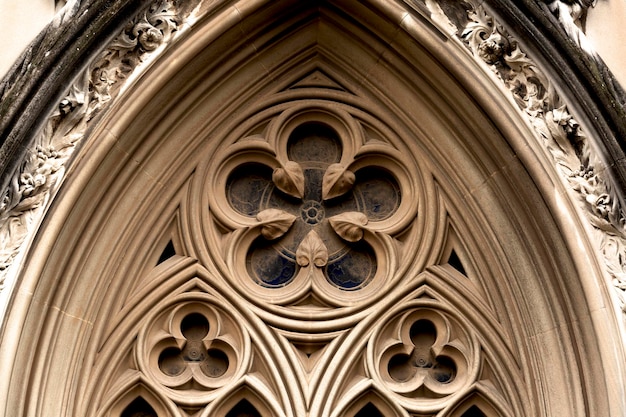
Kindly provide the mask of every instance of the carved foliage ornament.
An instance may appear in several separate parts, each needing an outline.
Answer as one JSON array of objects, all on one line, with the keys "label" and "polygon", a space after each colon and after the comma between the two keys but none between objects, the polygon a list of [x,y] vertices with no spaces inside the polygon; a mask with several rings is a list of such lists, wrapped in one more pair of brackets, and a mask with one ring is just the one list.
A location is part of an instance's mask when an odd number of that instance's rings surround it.
[{"label": "carved foliage ornament", "polygon": [[[82,139],[90,120],[118,93],[127,77],[159,44],[166,43],[180,28],[182,17],[178,15],[173,1],[160,0],[152,5],[144,15],[132,21],[70,89],[35,141],[35,146],[27,152],[20,168],[3,194],[0,203],[0,290],[4,287],[9,268],[27,240],[39,223],[45,206],[63,174],[65,166],[77,144]],[[594,158],[586,137],[539,69],[521,50],[515,39],[476,3],[468,1],[468,23],[457,30],[475,56],[491,68],[511,90],[521,110],[525,112],[552,155],[564,178],[578,194],[592,224],[598,232],[597,238],[622,307],[626,306],[626,234],[622,213],[609,180],[594,168]],[[566,19],[564,26],[577,27],[581,14],[590,6],[589,2],[572,2],[552,1],[547,3],[552,11],[561,19]],[[433,17],[441,14],[443,9],[434,2],[426,2],[426,8],[432,8]],[[458,21],[450,16],[448,23]],[[576,37],[585,37],[577,32]]]},{"label": "carved foliage ornament", "polygon": [[588,8],[595,6],[597,0],[572,0],[568,1],[558,0],[543,0],[547,5],[550,11],[556,18],[571,40],[575,42],[579,47],[591,56],[596,56],[595,50],[585,36],[583,24],[586,18]]},{"label": "carved foliage ornament", "polygon": [[[595,154],[589,140],[547,77],[522,50],[518,42],[482,7],[475,5],[468,16],[470,21],[462,31],[462,39],[471,51],[493,71],[510,91],[520,109],[536,132],[542,146],[549,152],[564,182],[576,195],[585,214],[596,232],[596,241],[604,257],[607,272],[611,276],[622,311],[626,308],[626,222],[612,183],[596,166],[601,166],[601,162]],[[551,2],[562,6],[562,2]]]},{"label": "carved foliage ornament", "polygon": [[[230,235],[222,247],[208,247],[211,255],[225,263],[231,286],[253,304],[291,307],[312,304],[322,310],[370,301],[398,281],[398,234],[406,230],[418,214],[418,198],[408,198],[408,190],[417,190],[418,171],[405,171],[402,153],[384,140],[368,141],[357,119],[347,106],[330,105],[320,100],[303,101],[268,118],[266,128],[233,141],[208,177],[206,195],[220,197],[207,206]],[[253,369],[254,355],[245,322],[211,296],[196,295],[178,298],[146,319],[133,351],[137,385],[148,387],[141,396],[120,403],[120,415],[164,415],[158,404],[170,404],[174,415],[209,415],[241,388],[254,386],[275,404],[281,395],[252,370],[272,381],[271,371]],[[372,386],[417,415],[444,415],[446,409],[471,393],[480,368],[480,348],[471,333],[457,319],[431,303],[420,302],[373,326],[363,366]],[[62,102],[39,140],[42,144],[31,155],[5,197],[2,210],[12,242],[26,220],[25,214],[41,207],[88,124],[117,92],[125,79],[149,52],[171,37],[180,23],[168,2],[162,2],[143,17],[132,23]],[[612,209],[609,194],[596,191],[606,184],[586,168],[581,175],[571,165],[589,167],[590,158],[579,126],[517,43],[483,11],[476,7],[461,35],[470,49],[503,80],[562,168],[594,209],[594,220],[607,231],[622,232],[623,221]],[[266,415],[250,395],[229,407],[228,415]],[[365,405],[356,415],[376,414],[376,406]]]},{"label": "carved foliage ornament", "polygon": [[[359,133],[358,122],[351,114],[318,104],[286,110],[269,121],[262,135],[245,137],[246,145],[232,144],[207,186],[209,195],[221,196],[220,204],[209,204],[220,224],[229,229],[225,248],[208,248],[216,259],[224,257],[231,285],[253,303],[286,306],[307,302],[328,309],[368,299],[395,282],[398,264],[396,235],[407,228],[417,214],[417,202],[407,198],[407,189],[416,189],[411,179],[419,175],[398,169],[401,154],[388,143],[370,144]],[[119,416],[162,415],[157,396],[180,406],[172,415],[212,415],[219,400],[225,405],[240,386],[254,386],[276,405],[280,394],[250,373],[253,351],[244,325],[211,296],[188,296],[179,298],[148,318],[139,333],[133,356],[138,385],[147,386],[142,395],[120,404]],[[181,23],[172,2],[160,1],[131,23],[64,98],[22,164],[0,206],[0,236],[3,242],[0,267],[4,275],[28,233],[33,230],[71,155],[92,120],[119,91],[128,75],[152,52],[174,35]],[[518,43],[481,8],[475,4],[468,15],[469,23],[458,32],[470,51],[502,80],[549,151],[566,182],[575,190],[599,236],[599,241],[620,296],[624,297],[626,252],[624,221],[608,181],[596,171],[588,141],[546,78],[520,48]],[[373,327],[364,366],[375,387],[417,415],[444,415],[443,408],[469,393],[479,374],[480,348],[472,335],[456,318],[429,303],[417,303]],[[228,406],[225,415],[269,415],[252,396]],[[366,405],[354,415],[382,415],[375,406]]]},{"label": "carved foliage ornament", "polygon": [[143,14],[133,19],[86,71],[81,74],[50,116],[44,128],[34,140],[34,148],[26,152],[25,158],[10,184],[8,189],[3,192],[0,204],[0,291],[4,287],[9,268],[30,234],[34,232],[40,221],[51,194],[54,194],[72,154],[82,139],[92,119],[119,93],[128,77],[160,46],[169,41],[178,31],[184,18],[178,14],[174,0],[160,0],[151,5]]}]

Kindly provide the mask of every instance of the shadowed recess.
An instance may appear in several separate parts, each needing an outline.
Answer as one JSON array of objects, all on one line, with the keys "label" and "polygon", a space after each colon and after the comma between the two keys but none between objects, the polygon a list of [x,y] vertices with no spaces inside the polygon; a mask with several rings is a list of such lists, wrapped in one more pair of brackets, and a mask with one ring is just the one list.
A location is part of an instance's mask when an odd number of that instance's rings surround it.
[{"label": "shadowed recess", "polygon": [[354,416],[357,417],[384,417],[382,413],[379,411],[377,407],[370,402],[369,402]]},{"label": "shadowed recess", "polygon": [[162,263],[176,255],[176,253],[172,240],[169,240],[168,244],[166,246],[160,256],[157,262],[157,266],[158,265]]},{"label": "shadowed recess", "polygon": [[485,415],[477,406],[473,405],[461,416],[464,417],[486,417]]},{"label": "shadowed recess", "polygon": [[245,399],[243,399],[236,404],[228,413],[225,417],[261,417],[261,415],[251,403]]},{"label": "shadowed recess", "polygon": [[124,410],[121,415],[121,417],[158,417],[157,414],[147,401],[145,401],[142,397],[138,397],[130,403]]},{"label": "shadowed recess", "polygon": [[458,255],[455,250],[452,250],[447,263],[462,274],[466,276],[467,276],[466,271]]}]

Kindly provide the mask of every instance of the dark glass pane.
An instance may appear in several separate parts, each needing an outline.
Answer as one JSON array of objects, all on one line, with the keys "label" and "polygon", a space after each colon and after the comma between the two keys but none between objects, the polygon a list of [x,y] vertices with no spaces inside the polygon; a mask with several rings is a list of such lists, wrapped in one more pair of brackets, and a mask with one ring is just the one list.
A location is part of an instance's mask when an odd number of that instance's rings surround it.
[{"label": "dark glass pane", "polygon": [[218,349],[209,349],[207,352],[207,357],[205,361],[201,364],[201,368],[204,373],[208,376],[217,378],[225,374],[229,367],[229,363],[228,356],[222,351]]},{"label": "dark glass pane", "polygon": [[156,412],[154,410],[142,397],[138,397],[127,406],[122,413],[120,417],[158,417]]},{"label": "dark glass pane", "polygon": [[310,161],[323,162],[330,164],[335,163],[340,161],[342,150],[341,143],[337,134],[333,129],[326,125],[321,123],[309,122],[298,126],[292,133],[289,139],[288,146],[288,156],[290,160],[300,162]]},{"label": "dark glass pane", "polygon": [[476,406],[474,405],[468,409],[462,416],[463,417],[486,417],[485,414]]},{"label": "dark glass pane", "polygon": [[439,356],[432,371],[432,375],[434,379],[441,383],[448,383],[454,380],[456,373],[456,366],[453,360],[445,356]]},{"label": "dark glass pane", "polygon": [[354,194],[358,202],[361,211],[365,213],[370,220],[378,221],[383,220],[391,216],[396,211],[400,204],[400,189],[395,179],[385,170],[374,168],[366,168],[356,172],[356,181],[354,190]]},{"label": "dark glass pane", "polygon": [[436,329],[434,324],[429,320],[424,319],[420,319],[415,322],[411,327],[410,332],[410,336],[412,341],[414,345],[417,349],[429,349],[435,343],[437,335]]},{"label": "dark glass pane", "polygon": [[319,202],[323,201],[322,200],[322,185],[325,169],[312,169],[308,168],[304,169],[305,181],[305,191],[304,200],[311,200]]},{"label": "dark glass pane", "polygon": [[376,274],[376,263],[373,251],[367,243],[362,242],[347,247],[335,257],[330,259],[325,270],[326,275],[329,281],[340,288],[346,290],[352,290],[360,288],[367,284],[370,279]]},{"label": "dark glass pane", "polygon": [[158,362],[159,363],[159,367],[163,373],[169,376],[174,376],[179,375],[183,372],[185,368],[185,364],[181,354],[181,350],[171,347],[173,348],[167,348],[160,354]]},{"label": "dark glass pane", "polygon": [[453,250],[450,255],[450,256],[448,260],[448,264],[464,275],[466,275],[466,272],[461,260],[460,259],[457,253]]},{"label": "dark glass pane", "polygon": [[164,249],[159,258],[157,262],[157,266],[158,265],[162,263],[168,259],[176,255],[176,252],[172,241],[170,240]]},{"label": "dark glass pane", "polygon": [[400,382],[406,382],[412,377],[414,373],[414,369],[410,365],[411,356],[404,354],[398,354],[393,356],[390,360],[388,364],[388,370],[389,374],[395,381]]},{"label": "dark glass pane", "polygon": [[267,201],[271,192],[274,187],[272,180],[272,171],[270,168],[260,164],[246,164],[234,170],[228,180],[227,189],[227,198],[233,208],[241,214],[249,216],[255,216],[261,209],[263,201]]},{"label": "dark glass pane", "polygon": [[199,313],[191,313],[184,318],[181,323],[181,332],[187,340],[193,340],[197,341],[201,340],[208,334],[209,330],[209,323],[205,316]]},{"label": "dark glass pane", "polygon": [[379,411],[377,407],[370,402],[365,405],[355,416],[356,417],[384,417],[382,413]]},{"label": "dark glass pane", "polygon": [[261,415],[249,401],[243,399],[236,404],[226,415],[226,417],[261,417]]},{"label": "dark glass pane", "polygon": [[248,256],[248,271],[255,280],[262,285],[270,287],[278,287],[283,286],[292,280],[296,272],[296,264],[294,259],[279,251],[276,246],[267,242],[264,239],[260,238],[255,241]]}]

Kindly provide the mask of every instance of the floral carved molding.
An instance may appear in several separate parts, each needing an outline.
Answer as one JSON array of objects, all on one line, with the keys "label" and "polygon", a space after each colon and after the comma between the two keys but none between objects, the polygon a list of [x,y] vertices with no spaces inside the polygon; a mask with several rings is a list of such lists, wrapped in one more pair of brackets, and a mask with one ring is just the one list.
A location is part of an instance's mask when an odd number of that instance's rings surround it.
[{"label": "floral carved molding", "polygon": [[[27,151],[18,171],[13,177],[7,190],[3,191],[0,212],[0,291],[6,286],[10,268],[36,230],[47,205],[57,189],[74,152],[80,144],[91,122],[119,93],[129,76],[151,57],[155,55],[160,47],[168,42],[180,31],[184,17],[180,15],[173,0],[159,0],[147,8],[145,12],[128,23],[125,28],[82,74],[73,84],[58,105],[34,140],[34,147]],[[61,15],[72,12],[61,10]]]},{"label": "floral carved molding", "polygon": [[[131,74],[141,70],[142,63],[154,56],[180,31],[184,16],[179,15],[174,0],[160,0],[149,7],[146,12],[132,21],[71,87],[34,141],[34,146],[28,150],[8,189],[3,191],[0,207],[0,290],[12,284],[11,267],[26,249],[62,179],[73,153],[84,138],[91,121],[119,94]],[[519,42],[482,7],[472,2],[463,3],[467,18],[462,27],[457,27],[458,15],[448,18],[439,3],[426,0],[425,7],[430,11],[432,20],[445,20],[456,29],[456,36],[478,60],[496,75],[509,90],[523,115],[534,129],[544,148],[548,150],[564,182],[575,194],[596,235],[596,240],[622,308],[626,307],[626,229],[621,207],[607,174],[601,170],[588,138],[553,87],[548,77],[523,51]],[[261,235],[270,240],[278,238],[288,230],[295,219],[293,213],[259,212],[255,220],[259,226]],[[367,219],[347,213],[334,219],[332,226],[337,234],[347,241],[360,240],[368,227]],[[288,194],[300,195],[303,181],[297,168],[287,161],[274,172],[276,186]],[[322,186],[327,195],[341,194],[353,181],[349,171],[339,165],[328,169],[329,173]],[[551,11],[575,26],[580,12],[590,6],[586,3],[553,1],[547,4]],[[325,259],[314,236],[304,239],[298,262],[301,266],[309,261],[319,267]],[[584,37],[578,30],[575,36]]]},{"label": "floral carved molding", "polygon": [[623,211],[607,173],[601,168],[602,164],[592,148],[591,142],[550,81],[549,77],[523,52],[519,43],[483,8],[475,6],[468,16],[470,21],[461,32],[461,38],[475,56],[486,64],[510,91],[517,105],[537,134],[538,139],[551,156],[562,179],[578,200],[595,233],[595,240],[604,258],[606,270],[612,279],[616,295],[623,311],[626,306],[626,233]]}]

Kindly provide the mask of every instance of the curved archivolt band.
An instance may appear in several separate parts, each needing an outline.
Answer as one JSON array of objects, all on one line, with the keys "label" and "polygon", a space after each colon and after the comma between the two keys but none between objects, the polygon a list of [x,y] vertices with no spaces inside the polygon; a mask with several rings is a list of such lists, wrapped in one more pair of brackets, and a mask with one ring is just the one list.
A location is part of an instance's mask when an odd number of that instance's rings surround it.
[{"label": "curved archivolt band", "polygon": [[[132,78],[137,76],[146,67],[145,63],[156,58],[172,40],[181,35],[190,26],[182,23],[187,19],[190,24],[209,11],[201,3],[192,15],[180,14],[174,1],[161,0],[156,2],[144,13],[130,22],[127,28],[100,55],[71,87],[50,116],[44,129],[34,138],[34,146],[26,151],[23,160],[4,194],[0,214],[0,232],[3,236],[0,254],[0,286],[4,311],[19,271],[19,260],[23,258],[27,247],[68,168],[72,154],[82,142],[95,116],[102,112]],[[625,224],[615,191],[600,159],[596,156],[588,138],[564,101],[558,96],[549,78],[531,58],[526,55],[516,39],[483,8],[466,1],[462,7],[465,19],[432,1],[425,8],[409,12],[428,17],[449,36],[465,44],[477,60],[483,63],[502,81],[537,134],[541,146],[548,150],[564,183],[580,201],[580,206],[595,232],[592,238],[602,253],[605,270],[610,275],[620,307],[624,307],[624,277]],[[578,38],[585,37],[573,26]]]},{"label": "curved archivolt band", "polygon": [[[159,139],[148,152],[167,161],[158,173],[164,181],[175,162],[180,170],[177,194],[156,180],[173,207],[154,199],[146,201],[168,213],[171,248],[161,254],[159,265],[128,265],[133,254],[109,250],[123,261],[78,267],[81,261],[44,265],[42,277],[72,277],[55,291],[94,294],[95,307],[72,305],[73,295],[60,301],[41,326],[47,331],[12,344],[58,348],[64,340],[79,340],[86,349],[71,350],[74,364],[98,360],[106,368],[102,352],[119,361],[101,387],[89,386],[97,405],[68,389],[92,371],[74,368],[70,377],[54,368],[62,363],[36,363],[31,371],[63,376],[68,382],[41,392],[76,397],[75,411],[130,416],[139,413],[216,415],[332,415],[333,406],[349,415],[404,415],[408,412],[456,416],[521,414],[550,415],[540,404],[559,404],[582,413],[589,404],[605,409],[611,397],[621,411],[620,388],[598,393],[581,385],[577,374],[590,375],[579,341],[592,341],[584,349],[605,355],[595,363],[621,365],[592,339],[570,327],[582,315],[585,327],[595,329],[590,317],[567,310],[585,297],[564,289],[565,306],[542,310],[538,299],[556,288],[549,278],[561,274],[555,264],[576,271],[567,261],[538,256],[536,269],[514,271],[506,263],[531,252],[508,253],[498,246],[506,235],[485,239],[490,223],[473,211],[472,199],[457,198],[452,178],[466,174],[462,166],[448,166],[448,178],[437,170],[455,155],[437,155],[435,129],[449,123],[456,143],[477,145],[466,154],[480,153],[480,142],[464,142],[455,118],[435,113],[442,100],[413,111],[416,119],[429,113],[415,130],[391,129],[372,141],[376,120],[362,117],[369,109],[362,102],[380,100],[389,121],[409,111],[383,94],[386,78],[371,72],[372,87],[311,71],[312,75],[275,88],[267,79],[257,87],[240,83],[244,95],[273,97],[256,109],[223,114],[226,121],[249,111],[258,123],[245,131],[233,125],[230,136],[219,129],[224,125],[203,126],[204,158],[189,156],[190,167],[158,154]],[[418,8],[373,4],[353,6],[354,19],[337,5],[251,5],[245,2],[199,4],[191,15],[179,15],[176,2],[162,0],[131,22],[70,89],[37,137],[3,199],[0,229],[3,236],[2,294],[11,314],[30,326],[38,320],[8,301],[22,288],[45,292],[48,282],[32,285],[32,275],[20,272],[35,267],[35,254],[26,251],[30,244],[61,257],[59,247],[45,246],[45,211],[63,210],[61,197],[70,194],[73,171],[104,145],[89,140],[101,135],[116,143],[111,152],[139,157],[126,131],[105,126],[126,102],[133,117],[142,115],[127,94],[140,95],[144,80],[172,77],[165,62],[182,62],[203,51],[176,47],[195,36],[208,38],[223,30],[210,47],[227,49],[233,33],[211,23],[234,27],[237,33],[257,30],[256,16],[303,13],[302,28],[332,28],[356,45],[346,26],[383,10],[385,19],[376,18],[385,37],[404,55],[363,47],[378,62],[393,62],[384,74],[393,73],[415,56],[432,58],[421,49],[434,37],[491,87],[497,86],[498,103],[515,104],[519,112],[507,120],[535,133],[534,149],[562,202],[576,201],[598,239],[578,233],[598,246],[618,297],[622,297],[623,221],[615,196],[581,127],[540,69],[524,52],[522,46],[484,8],[466,1],[460,9],[442,8],[439,2],[426,2]],[[346,64],[325,50],[333,41],[322,39],[306,52],[314,67],[335,70]],[[548,362],[561,364],[543,374],[545,384],[576,397],[571,401],[551,397],[535,381],[541,379],[514,360],[517,355],[545,370]],[[0,385],[14,404],[25,402],[37,409],[36,389],[23,390],[9,379]],[[242,47],[244,56],[274,49],[261,35]],[[127,336],[127,352],[117,355],[107,338],[117,331]],[[145,295],[145,307],[135,312],[136,324],[124,324],[129,303]],[[160,224],[140,200],[131,209],[144,214],[146,224]],[[79,318],[85,332],[58,325],[56,311],[64,321]],[[520,275],[548,283],[528,294]],[[215,97],[233,106],[213,107],[215,114],[236,109],[216,86]],[[340,273],[344,262],[368,266],[349,276]],[[422,140],[409,158],[404,154],[408,136]],[[479,195],[491,182],[486,175],[466,195]],[[128,181],[135,186],[135,172],[154,174],[137,160]],[[103,208],[94,218],[119,219],[120,212]],[[214,86],[228,79],[209,58],[203,65],[215,65]],[[414,83],[410,87],[432,99],[429,83]],[[388,197],[379,202],[365,191],[372,184]],[[177,123],[173,122],[153,135],[169,138]],[[487,142],[495,129],[486,122],[481,128]],[[270,81],[288,79],[279,65]],[[518,396],[529,393],[538,397],[524,405]],[[482,258],[478,242],[493,242]],[[201,126],[204,121],[180,115],[181,120]],[[423,66],[423,80],[438,81]],[[323,153],[305,146],[315,139]],[[157,280],[172,291],[156,292]],[[97,315],[112,310],[111,323]],[[99,245],[95,238],[76,250]],[[125,289],[113,298],[107,288]],[[567,215],[576,218],[576,211],[566,204]],[[595,374],[601,391],[607,382]],[[486,228],[469,228],[470,219]],[[13,333],[10,328],[3,337],[3,346]],[[548,352],[560,352],[559,358],[546,358]],[[180,283],[180,299],[171,297]],[[53,338],[57,328],[67,337]],[[548,324],[524,316],[546,318]],[[251,183],[261,190],[255,198]],[[414,243],[425,237],[428,245]]]}]

